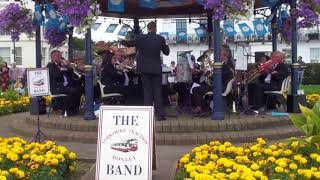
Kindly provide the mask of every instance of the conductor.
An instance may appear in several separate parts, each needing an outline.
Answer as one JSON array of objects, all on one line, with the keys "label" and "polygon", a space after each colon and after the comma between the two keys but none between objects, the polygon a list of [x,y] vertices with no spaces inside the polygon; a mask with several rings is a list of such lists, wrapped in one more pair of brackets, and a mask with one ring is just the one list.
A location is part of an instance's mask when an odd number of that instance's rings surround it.
[{"label": "conductor", "polygon": [[170,52],[169,47],[166,43],[165,39],[161,36],[156,34],[157,30],[156,23],[151,21],[147,26],[148,33],[140,35],[135,39],[131,41],[122,41],[119,43],[127,47],[136,47],[137,53],[137,72],[142,74],[142,81],[144,92],[144,105],[149,106],[155,105],[155,113],[158,120],[166,120],[165,114],[162,102],[162,69],[160,56],[161,50],[165,55],[169,55]]}]

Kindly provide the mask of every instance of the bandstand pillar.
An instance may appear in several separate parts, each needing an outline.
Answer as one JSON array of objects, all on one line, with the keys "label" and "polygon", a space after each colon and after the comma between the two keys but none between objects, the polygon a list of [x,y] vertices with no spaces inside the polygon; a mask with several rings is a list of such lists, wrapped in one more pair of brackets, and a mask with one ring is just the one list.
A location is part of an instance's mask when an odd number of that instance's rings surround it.
[{"label": "bandstand pillar", "polygon": [[207,20],[207,24],[208,28],[207,27],[208,31],[208,47],[211,48],[213,47],[212,34],[213,36],[213,24],[212,19],[213,21],[212,16],[212,14],[208,14]]},{"label": "bandstand pillar", "polygon": [[222,64],[220,56],[221,47],[221,43],[220,38],[221,38],[220,27],[220,20],[214,20],[214,62],[213,81],[213,85],[214,83],[213,90],[213,113],[211,119],[214,120],[224,120],[224,104],[222,96]]},{"label": "bandstand pillar", "polygon": [[86,33],[85,36],[85,49],[86,62],[85,69],[85,110],[84,119],[87,120],[93,120],[96,118],[94,114],[94,100],[93,81],[93,73],[92,58],[92,54],[91,35],[91,28],[88,28]]},{"label": "bandstand pillar", "polygon": [[[277,19],[277,15],[276,15],[272,18],[271,22],[272,34],[272,51],[277,51],[277,27],[276,23]],[[271,13],[271,14],[275,13],[276,10],[277,12],[277,8],[276,6],[272,8]]]},{"label": "bandstand pillar", "polygon": [[134,21],[133,31],[136,36],[140,34],[140,32],[139,19],[136,17],[135,16]]},{"label": "bandstand pillar", "polygon": [[[292,31],[291,33],[291,37],[292,43],[291,41],[292,56],[291,54],[292,59],[291,70],[291,94],[288,95],[287,104],[288,112],[296,113],[300,113],[299,103],[302,103],[305,99],[304,100],[304,95],[299,95],[297,94],[298,86],[298,71],[299,65],[297,62],[297,35],[298,37],[297,30],[297,17],[293,15],[291,17],[291,27]],[[295,10],[297,5],[297,1],[295,0],[291,0],[290,5],[292,10]]]},{"label": "bandstand pillar", "polygon": [[73,27],[69,29],[68,36],[68,58],[69,60],[73,59],[73,30],[74,28]]},{"label": "bandstand pillar", "polygon": [[35,37],[36,47],[36,68],[41,68],[41,58],[42,60],[41,53],[41,26],[36,26],[36,33]]}]

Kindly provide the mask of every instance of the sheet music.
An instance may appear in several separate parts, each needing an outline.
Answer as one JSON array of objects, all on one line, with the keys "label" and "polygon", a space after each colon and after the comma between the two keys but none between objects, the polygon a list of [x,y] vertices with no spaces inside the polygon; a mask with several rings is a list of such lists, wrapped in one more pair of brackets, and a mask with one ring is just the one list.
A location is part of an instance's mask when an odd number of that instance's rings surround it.
[{"label": "sheet music", "polygon": [[238,70],[247,70],[247,66],[248,62],[247,61],[247,57],[244,55],[246,51],[245,48],[246,47],[238,46],[237,46],[235,54],[236,64],[235,69]]}]

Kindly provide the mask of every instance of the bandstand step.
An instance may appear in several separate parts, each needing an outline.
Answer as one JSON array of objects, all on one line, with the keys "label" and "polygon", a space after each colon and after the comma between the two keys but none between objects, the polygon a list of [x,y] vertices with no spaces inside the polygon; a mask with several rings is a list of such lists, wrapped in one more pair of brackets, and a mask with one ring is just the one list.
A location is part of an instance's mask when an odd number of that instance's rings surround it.
[{"label": "bandstand step", "polygon": [[[274,127],[284,126],[288,125],[292,125],[291,121],[286,117],[279,117],[259,116],[259,118],[255,118],[252,116],[234,116],[233,115],[231,119],[227,119],[223,121],[214,121],[207,118],[194,118],[183,116],[177,118],[170,118],[166,121],[155,121],[155,131],[158,133],[186,133],[209,132],[234,131],[239,131],[260,129]],[[54,129],[73,131],[92,132],[97,132],[98,127],[98,120],[91,121],[87,121],[83,120],[80,116],[64,118],[60,118],[59,116],[55,115],[50,116],[49,118],[45,115],[40,116],[40,126],[45,128]],[[37,116],[32,116],[28,115],[24,117],[26,124],[37,126]]]},{"label": "bandstand step", "polygon": [[[225,141],[229,141],[235,143],[254,142],[257,137],[263,137],[269,140],[274,140],[287,138],[295,136],[301,135],[301,132],[292,125],[283,125],[278,127],[260,128],[252,130],[252,129],[237,131],[205,132],[207,131],[188,133],[189,132],[177,133],[156,133],[156,141],[158,145],[191,145],[202,144],[207,143],[214,140]],[[41,130],[47,135],[48,139],[54,140],[67,141],[79,142],[86,143],[97,143],[97,132],[79,131],[60,129],[53,129],[42,127]],[[12,120],[11,127],[15,132],[24,136],[32,136],[36,133],[37,127],[34,125],[25,123],[25,120]]]}]

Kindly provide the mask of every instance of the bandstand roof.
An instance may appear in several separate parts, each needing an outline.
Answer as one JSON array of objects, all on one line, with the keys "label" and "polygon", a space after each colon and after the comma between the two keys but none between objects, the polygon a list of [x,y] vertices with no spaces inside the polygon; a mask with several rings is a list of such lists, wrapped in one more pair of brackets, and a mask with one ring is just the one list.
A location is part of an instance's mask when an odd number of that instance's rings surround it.
[{"label": "bandstand roof", "polygon": [[[207,16],[207,11],[200,5],[195,1],[191,0],[183,3],[174,3],[169,0],[156,0],[157,8],[147,8],[139,6],[139,0],[129,0],[125,2],[124,12],[119,13],[117,12],[108,12],[108,0],[98,0],[101,8],[102,13],[101,15],[106,17],[129,18],[149,19],[156,18],[171,18],[188,17],[192,17],[196,16],[199,17],[203,16]],[[260,8],[261,6],[260,0],[255,0],[255,8]]]}]

